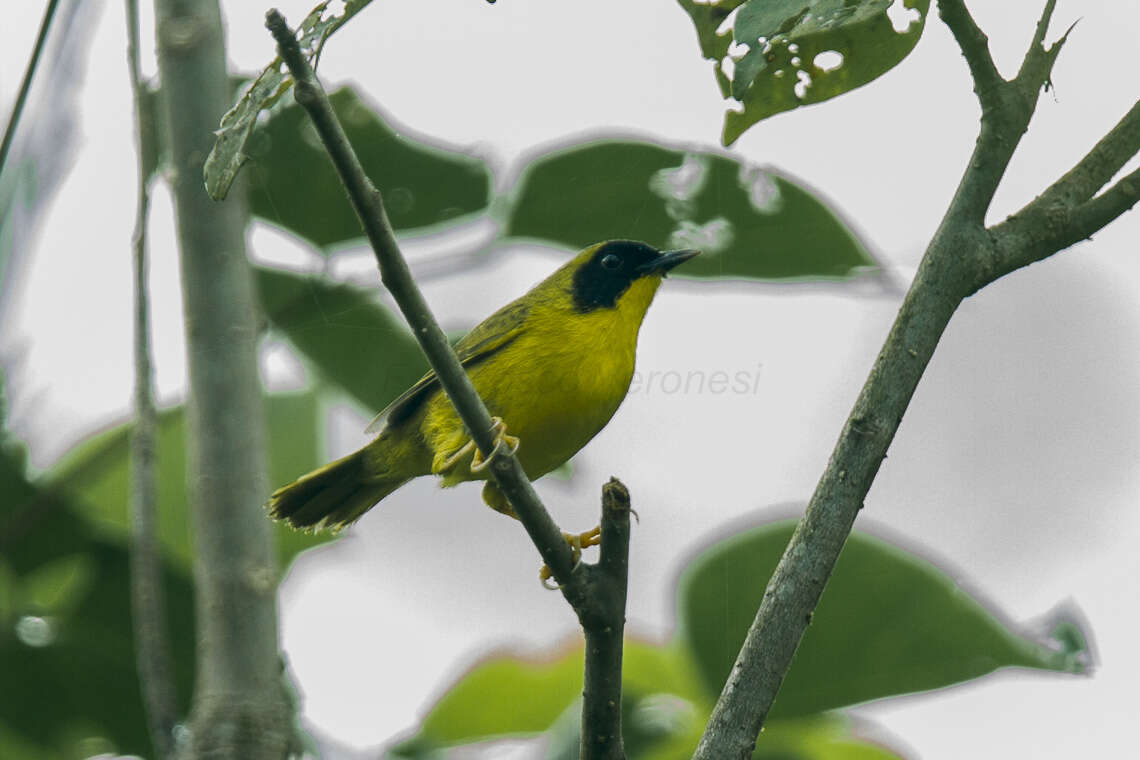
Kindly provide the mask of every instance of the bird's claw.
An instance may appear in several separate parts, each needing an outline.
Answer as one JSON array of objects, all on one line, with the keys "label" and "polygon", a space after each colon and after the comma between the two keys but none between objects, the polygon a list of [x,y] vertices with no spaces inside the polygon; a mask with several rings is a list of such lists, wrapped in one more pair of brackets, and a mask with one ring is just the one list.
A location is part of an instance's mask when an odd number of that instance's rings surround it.
[{"label": "bird's claw", "polygon": [[[564,538],[571,548],[573,555],[573,563],[575,567],[579,564],[583,550],[600,544],[601,531],[600,526],[596,526],[590,530],[579,534],[563,533]],[[556,583],[552,585],[547,582],[552,579],[553,573],[545,563],[540,569],[540,581],[544,587],[550,590],[559,590],[562,585]]]},{"label": "bird's claw", "polygon": [[471,473],[476,473],[482,470],[499,455],[504,445],[509,447],[511,456],[516,453],[521,443],[518,437],[506,434],[506,425],[500,417],[492,417],[492,431],[495,435],[495,444],[490,454],[485,459],[480,451],[476,448],[470,467]]},{"label": "bird's claw", "polygon": [[443,461],[439,468],[440,473],[448,471],[473,451],[472,461],[469,468],[472,473],[477,473],[483,470],[501,451],[504,444],[508,446],[512,455],[517,452],[521,442],[519,438],[507,434],[505,424],[500,417],[492,417],[492,430],[495,434],[495,445],[490,455],[484,458],[472,439],[468,440],[464,445]]}]

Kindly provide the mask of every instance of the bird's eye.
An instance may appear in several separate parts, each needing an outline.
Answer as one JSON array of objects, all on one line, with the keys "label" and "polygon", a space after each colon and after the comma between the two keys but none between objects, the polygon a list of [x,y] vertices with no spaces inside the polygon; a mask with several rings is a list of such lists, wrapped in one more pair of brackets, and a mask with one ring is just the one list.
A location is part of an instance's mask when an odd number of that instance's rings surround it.
[{"label": "bird's eye", "polygon": [[619,269],[621,265],[621,260],[616,254],[606,254],[601,260],[602,267],[611,271]]}]

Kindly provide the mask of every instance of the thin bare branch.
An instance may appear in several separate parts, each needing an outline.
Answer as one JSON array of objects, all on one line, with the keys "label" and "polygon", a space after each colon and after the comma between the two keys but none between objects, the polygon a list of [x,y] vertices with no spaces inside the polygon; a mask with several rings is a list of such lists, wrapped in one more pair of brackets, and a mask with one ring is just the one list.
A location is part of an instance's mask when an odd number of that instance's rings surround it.
[{"label": "thin bare branch", "polygon": [[376,257],[382,280],[395,299],[473,440],[485,457],[492,461],[491,474],[509,501],[557,581],[563,585],[569,585],[574,564],[572,553],[561,532],[539,499],[516,457],[507,449],[492,457],[496,443],[492,419],[430,310],[410,272],[388,220],[381,195],[362,168],[311,66],[300,50],[294,34],[279,11],[271,10],[266,14],[266,24],[277,42],[279,53],[295,79],[294,94],[296,100],[308,112],[344,184]]},{"label": "thin bare branch", "polygon": [[988,38],[975,22],[962,0],[938,0],[939,15],[952,33],[968,64],[975,86],[975,91],[985,107],[986,102],[1005,82],[998,71],[991,55]]},{"label": "thin bare branch", "polygon": [[1035,28],[1034,35],[1023,59],[1017,78],[1019,79],[1041,65],[1042,56],[1047,56],[1055,51],[1064,41],[1067,34],[1050,48],[1046,49],[1044,43],[1056,4],[1056,0],[1047,0]]},{"label": "thin bare branch", "polygon": [[1039,203],[1043,206],[1054,206],[1060,204],[1073,206],[1088,200],[1116,175],[1135,154],[1140,151],[1140,101],[1138,101],[1112,129],[1068,172],[1044,192],[1035,203]]},{"label": "thin bare branch", "polygon": [[594,760],[625,760],[621,725],[623,647],[630,531],[630,496],[625,486],[614,477],[603,487],[600,558],[598,564],[587,568],[592,581],[584,602],[590,612],[579,611],[579,617],[585,636],[585,661],[580,758]]},{"label": "thin bare branch", "polygon": [[136,217],[133,241],[135,308],[134,318],[135,422],[131,438],[131,544],[130,548],[132,607],[138,677],[152,743],[158,760],[172,757],[174,750],[173,732],[177,710],[162,580],[161,555],[157,533],[157,413],[153,390],[148,297],[147,227],[150,199],[150,182],[143,164],[143,105],[144,91],[139,55],[139,24],[137,0],[126,0],[129,72],[135,110],[136,148],[139,158]]},{"label": "thin bare branch", "polygon": [[513,453],[503,449],[493,456],[495,442],[489,413],[432,314],[408,268],[385,213],[383,199],[362,168],[314,72],[297,45],[296,37],[278,11],[270,10],[266,22],[295,81],[295,99],[307,111],[336,168],[375,253],[382,280],[395,299],[448,396],[479,449],[493,462],[492,475],[509,501],[579,619],[586,636],[585,684],[580,758],[584,760],[624,760],[621,729],[621,675],[629,541],[629,493],[615,478],[604,487],[601,526],[601,556],[598,564],[576,563],[563,535],[542,504]]},{"label": "thin bare branch", "polygon": [[[979,30],[961,0],[940,0],[940,14],[954,34],[969,65],[982,111],[981,126],[975,148],[947,215],[965,223],[982,226],[999,184],[1035,110],[1040,91],[1048,84],[1052,68],[1064,42],[1064,37],[1046,51],[1035,36],[1025,57],[1023,66],[1014,80],[1006,82],[994,69],[985,35]],[[1046,29],[1054,0],[1048,0],[1046,12],[1038,23],[1039,32],[1043,23]]]},{"label": "thin bare branch", "polygon": [[1131,172],[1103,193],[1077,207],[1071,217],[1069,234],[1055,242],[1056,247],[1062,248],[1088,238],[1121,215],[1130,210],[1140,201],[1140,169]]},{"label": "thin bare branch", "polygon": [[5,132],[0,142],[0,172],[2,172],[8,157],[38,65],[46,45],[47,38],[60,0],[49,0],[44,12],[40,27],[14,104],[5,128]]}]

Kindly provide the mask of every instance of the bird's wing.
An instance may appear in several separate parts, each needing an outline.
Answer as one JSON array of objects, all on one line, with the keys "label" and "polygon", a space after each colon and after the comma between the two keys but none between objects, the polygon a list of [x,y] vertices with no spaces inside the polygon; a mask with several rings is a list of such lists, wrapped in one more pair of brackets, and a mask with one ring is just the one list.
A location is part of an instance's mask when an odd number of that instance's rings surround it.
[{"label": "bird's wing", "polygon": [[[515,301],[497,311],[478,325],[455,345],[455,350],[462,365],[468,369],[486,359],[508,345],[523,332],[529,306]],[[393,401],[372,420],[366,429],[366,433],[376,433],[386,425],[395,425],[409,418],[429,397],[441,385],[435,371],[430,371],[411,387]]]}]

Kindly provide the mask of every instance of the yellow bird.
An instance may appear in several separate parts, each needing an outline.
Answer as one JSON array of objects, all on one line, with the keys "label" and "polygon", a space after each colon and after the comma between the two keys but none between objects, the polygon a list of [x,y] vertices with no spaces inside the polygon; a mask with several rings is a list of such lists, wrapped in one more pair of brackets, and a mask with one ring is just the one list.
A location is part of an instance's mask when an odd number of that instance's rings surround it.
[{"label": "yellow bird", "polygon": [[[520,298],[489,316],[458,343],[455,351],[495,420],[499,440],[514,448],[528,478],[534,480],[566,462],[607,424],[627,394],[634,372],[637,337],[646,312],[666,272],[699,253],[693,250],[661,252],[641,242],[618,240],[596,244],[584,250]],[[441,475],[444,488],[472,480],[485,480],[483,500],[496,511],[515,517],[512,508],[484,468],[483,460],[433,372],[428,373],[381,412],[367,430],[380,434],[362,449],[312,472],[275,491],[266,505],[271,515],[302,529],[341,528],[355,521],[379,501],[416,476]],[[586,545],[597,542],[595,534],[582,534]]]}]

